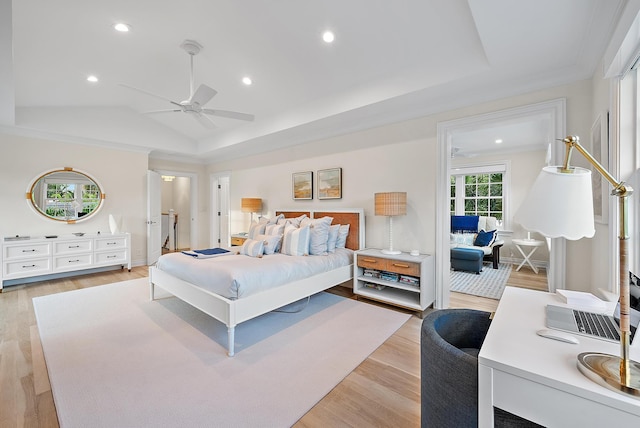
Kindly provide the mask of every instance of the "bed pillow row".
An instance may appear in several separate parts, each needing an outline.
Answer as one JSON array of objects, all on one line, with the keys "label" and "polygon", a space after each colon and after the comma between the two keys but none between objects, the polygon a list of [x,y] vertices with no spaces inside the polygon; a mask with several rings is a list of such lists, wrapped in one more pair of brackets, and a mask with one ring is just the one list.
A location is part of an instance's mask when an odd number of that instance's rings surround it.
[{"label": "bed pillow row", "polygon": [[[272,254],[279,251],[284,254],[291,255],[324,255],[334,252],[336,248],[344,248],[350,225],[331,225],[333,217],[325,217],[318,219],[311,219],[304,215],[291,219],[286,219],[281,215],[271,220],[262,217],[259,222],[254,222],[250,227],[247,240],[259,240],[264,242],[263,254]],[[272,236],[283,238],[281,248],[279,239]],[[252,253],[248,248],[245,252]],[[254,246],[256,244],[250,243],[248,245]]]}]

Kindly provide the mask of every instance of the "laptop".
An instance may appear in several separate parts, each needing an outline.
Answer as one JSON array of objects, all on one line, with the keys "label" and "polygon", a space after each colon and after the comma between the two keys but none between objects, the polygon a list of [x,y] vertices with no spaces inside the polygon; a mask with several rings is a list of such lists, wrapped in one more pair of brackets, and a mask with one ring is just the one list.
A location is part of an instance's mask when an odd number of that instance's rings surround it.
[{"label": "laptop", "polygon": [[[613,315],[607,315],[566,307],[551,305],[547,305],[546,310],[546,323],[548,328],[559,330],[612,342],[620,342],[620,303],[618,302]],[[636,331],[640,326],[640,299],[636,297],[640,294],[640,286],[633,284],[631,286],[630,329],[630,343],[634,339]]]}]

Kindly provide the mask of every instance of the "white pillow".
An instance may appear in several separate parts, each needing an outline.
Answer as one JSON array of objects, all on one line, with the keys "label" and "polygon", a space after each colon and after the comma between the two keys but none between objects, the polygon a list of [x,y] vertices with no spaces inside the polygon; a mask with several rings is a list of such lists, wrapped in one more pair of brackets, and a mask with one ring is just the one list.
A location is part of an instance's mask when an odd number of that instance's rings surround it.
[{"label": "white pillow", "polygon": [[250,239],[255,239],[255,236],[266,233],[265,232],[266,225],[266,222],[253,222],[250,226],[249,231],[247,237]]},{"label": "white pillow", "polygon": [[273,254],[279,250],[280,245],[282,238],[282,233],[277,235],[259,235],[254,239],[263,241],[264,247],[263,251],[265,255]]},{"label": "white pillow", "polygon": [[279,214],[279,215],[269,220],[267,224],[270,225],[278,224],[280,220],[285,218],[284,215],[285,214]]},{"label": "white pillow", "polygon": [[282,243],[281,254],[296,256],[308,255],[309,249],[310,228],[307,226],[298,228],[290,224],[286,224]]},{"label": "white pillow", "polygon": [[345,225],[340,225],[338,236],[336,243],[336,248],[345,248],[346,244],[347,237],[349,232],[349,224]]},{"label": "white pillow", "polygon": [[284,224],[280,225],[281,224],[267,224],[267,225],[264,232],[265,235],[282,235],[284,232]]},{"label": "white pillow", "polygon": [[463,239],[462,240],[462,244],[465,245],[473,246],[477,234],[475,233],[463,233],[462,235]]},{"label": "white pillow", "polygon": [[251,239],[246,239],[241,248],[238,254],[247,255],[251,257],[256,257],[261,258],[263,254],[264,250],[264,241]]},{"label": "white pillow", "polygon": [[336,244],[340,227],[340,226],[341,225],[338,224],[334,225],[330,225],[329,230],[327,242],[327,251],[330,253],[334,253],[336,248]]},{"label": "white pillow", "polygon": [[302,214],[301,216],[294,218],[288,219],[288,220],[292,225],[296,227],[300,227],[302,221],[306,218],[308,218],[306,214]]},{"label": "white pillow", "polygon": [[333,218],[326,216],[319,219],[315,219],[311,221],[310,232],[309,255],[327,255],[328,247],[327,245],[329,229]]}]

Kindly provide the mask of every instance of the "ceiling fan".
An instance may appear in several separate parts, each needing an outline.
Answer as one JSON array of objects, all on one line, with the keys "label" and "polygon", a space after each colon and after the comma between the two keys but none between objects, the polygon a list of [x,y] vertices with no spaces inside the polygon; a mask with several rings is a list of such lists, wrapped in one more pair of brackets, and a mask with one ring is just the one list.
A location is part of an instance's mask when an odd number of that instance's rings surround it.
[{"label": "ceiling fan", "polygon": [[178,108],[145,112],[146,114],[167,113],[186,113],[195,119],[205,127],[210,128],[216,128],[215,122],[208,116],[215,116],[248,121],[254,121],[254,115],[232,111],[204,108],[204,105],[208,103],[218,92],[207,85],[202,84],[194,91],[193,59],[200,51],[203,47],[198,42],[191,40],[186,40],[179,46],[189,54],[190,58],[190,95],[188,99],[180,102],[174,101],[162,96],[131,86],[124,84],[120,84],[121,86],[167,101]]}]

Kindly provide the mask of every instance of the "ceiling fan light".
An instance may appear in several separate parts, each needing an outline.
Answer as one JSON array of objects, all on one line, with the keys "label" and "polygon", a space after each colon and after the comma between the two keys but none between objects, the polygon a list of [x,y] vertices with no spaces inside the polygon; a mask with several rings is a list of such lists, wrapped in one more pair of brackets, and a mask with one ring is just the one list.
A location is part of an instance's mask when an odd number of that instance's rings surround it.
[{"label": "ceiling fan light", "polygon": [[325,31],[322,36],[322,39],[327,43],[331,43],[335,40],[335,36],[333,32],[331,31]]},{"label": "ceiling fan light", "polygon": [[94,75],[90,75],[87,77],[87,81],[94,83],[98,82],[99,79]]},{"label": "ceiling fan light", "polygon": [[245,85],[250,86],[252,83],[252,79],[250,77],[246,76],[242,78],[242,81]]}]

